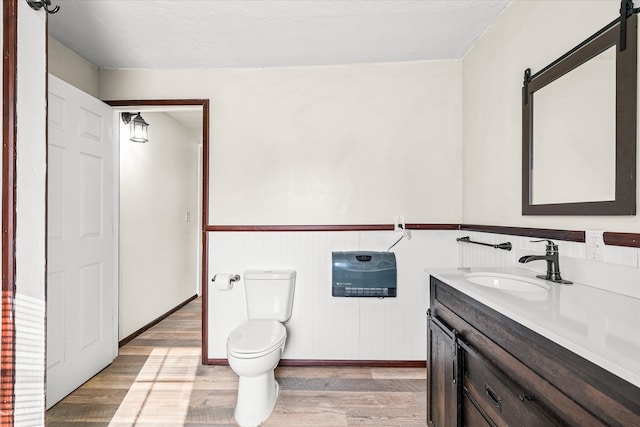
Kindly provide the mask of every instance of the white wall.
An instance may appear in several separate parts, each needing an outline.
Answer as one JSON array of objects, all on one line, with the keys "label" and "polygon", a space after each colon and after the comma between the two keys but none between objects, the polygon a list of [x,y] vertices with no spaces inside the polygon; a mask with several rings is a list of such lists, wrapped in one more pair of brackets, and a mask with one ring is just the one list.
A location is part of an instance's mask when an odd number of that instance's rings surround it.
[{"label": "white wall", "polygon": [[16,205],[16,247],[15,251],[16,285],[15,308],[16,340],[15,406],[14,423],[21,426],[44,426],[45,312],[45,220],[46,124],[46,66],[45,62],[46,30],[46,13],[32,10],[25,2],[18,2],[18,18],[17,99],[16,114],[17,118]]},{"label": "white wall", "polygon": [[[241,274],[248,269],[296,269],[297,275],[292,317],[286,324],[288,339],[283,357],[288,359],[387,360],[425,360],[426,344],[425,313],[428,306],[428,286],[424,267],[457,267],[459,246],[455,239],[458,235],[458,231],[415,231],[411,240],[402,240],[393,250],[397,256],[398,284],[396,299],[331,297],[331,251],[362,250],[385,251],[400,235],[391,231],[315,232],[228,232],[210,233],[209,256],[210,275],[223,272]],[[230,331],[247,320],[243,280],[230,291],[222,291],[209,288],[208,297],[209,358],[226,359],[226,340]]]},{"label": "white wall", "polygon": [[[521,209],[521,92],[524,70],[529,67],[535,73],[614,19],[619,15],[620,2],[616,0],[601,1],[513,1],[463,59],[463,158],[463,222],[473,224],[488,224],[580,230],[591,229],[613,231],[640,232],[640,216],[603,217],[591,216],[521,216]],[[638,198],[640,202],[640,184]]]},{"label": "white wall", "polygon": [[98,97],[98,71],[97,67],[53,38],[48,36],[48,71],[52,74],[61,79],[96,98]]},{"label": "white wall", "polygon": [[421,62],[287,68],[191,70],[100,70],[100,95],[102,99],[143,98],[211,98],[210,193],[210,224],[334,224],[391,223],[394,215],[403,214],[407,222],[456,223],[461,219],[460,122],[460,61]]},{"label": "white wall", "polygon": [[[120,121],[120,217],[119,338],[123,339],[197,293],[197,243],[198,235],[197,228],[198,148],[199,138],[165,113],[145,112],[142,117],[149,123],[149,143],[132,143],[128,138],[128,127]],[[186,212],[190,213],[190,222],[186,221]]]},{"label": "white wall", "polygon": [[[100,95],[102,99],[211,98],[210,177],[210,224],[342,224],[391,223],[394,215],[404,214],[406,222],[457,223],[461,220],[460,121],[460,61],[261,69],[175,70],[100,70]],[[210,233],[209,281],[217,271],[241,273],[248,268],[293,268],[299,272],[292,320],[286,325],[291,336],[284,357],[295,359],[380,359],[425,360],[425,310],[428,303],[424,265],[457,265],[455,236],[448,232],[415,232],[414,239],[399,245],[399,297],[386,299],[331,298],[331,250],[385,250],[398,236],[390,232],[313,233]],[[226,335],[245,318],[243,285],[231,292],[209,292],[209,358],[226,358]]]}]

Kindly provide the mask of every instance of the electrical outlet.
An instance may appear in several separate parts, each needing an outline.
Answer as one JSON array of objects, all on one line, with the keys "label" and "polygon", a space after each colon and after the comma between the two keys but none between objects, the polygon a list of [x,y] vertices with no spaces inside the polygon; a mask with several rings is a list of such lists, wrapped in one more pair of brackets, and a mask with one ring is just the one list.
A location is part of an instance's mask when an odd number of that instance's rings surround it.
[{"label": "electrical outlet", "polygon": [[603,232],[598,230],[585,230],[586,258],[589,260],[600,261],[604,261],[604,253],[605,247],[603,237]]},{"label": "electrical outlet", "polygon": [[404,216],[400,215],[398,215],[394,217],[394,231],[397,232],[405,232]]}]

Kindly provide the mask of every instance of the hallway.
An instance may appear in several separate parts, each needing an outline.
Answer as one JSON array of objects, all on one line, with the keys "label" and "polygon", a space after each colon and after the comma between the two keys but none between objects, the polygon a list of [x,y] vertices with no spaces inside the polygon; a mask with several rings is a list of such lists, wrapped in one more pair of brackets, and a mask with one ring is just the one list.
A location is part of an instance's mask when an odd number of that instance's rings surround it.
[{"label": "hallway", "polygon": [[[46,417],[48,427],[75,426],[97,427],[152,426],[156,427],[193,426],[234,426],[234,409],[238,380],[233,371],[228,366],[201,366],[200,361],[200,327],[201,299],[198,298],[122,347],[119,355],[112,364],[49,410]],[[264,426],[426,426],[426,369],[405,368],[297,367],[278,367],[275,375],[282,388],[276,407]]]}]

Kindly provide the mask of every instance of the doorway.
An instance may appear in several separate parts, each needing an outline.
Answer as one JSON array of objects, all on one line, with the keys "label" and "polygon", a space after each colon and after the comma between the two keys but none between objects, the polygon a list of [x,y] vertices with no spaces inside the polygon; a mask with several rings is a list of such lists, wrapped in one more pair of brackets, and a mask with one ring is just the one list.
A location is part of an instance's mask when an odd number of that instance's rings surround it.
[{"label": "doorway", "polygon": [[208,99],[158,99],[154,100],[123,100],[105,101],[114,108],[119,117],[119,111],[148,110],[162,110],[170,112],[175,116],[181,114],[180,109],[186,110],[196,107],[201,114],[201,145],[199,149],[199,167],[197,191],[199,195],[198,200],[198,214],[200,218],[198,228],[198,294],[202,296],[201,345],[201,356],[203,364],[207,364],[207,291],[206,287],[208,274],[207,269],[207,242],[205,230],[205,225],[208,221],[209,189],[208,181],[209,169],[209,138],[210,108]]},{"label": "doorway", "polygon": [[148,124],[148,143],[130,141],[129,126],[119,119],[119,201],[119,265],[119,336],[122,343],[176,307],[200,294],[200,241],[201,217],[199,184],[201,180],[202,106],[140,106],[132,110],[116,109],[116,114],[125,111],[140,114]]}]

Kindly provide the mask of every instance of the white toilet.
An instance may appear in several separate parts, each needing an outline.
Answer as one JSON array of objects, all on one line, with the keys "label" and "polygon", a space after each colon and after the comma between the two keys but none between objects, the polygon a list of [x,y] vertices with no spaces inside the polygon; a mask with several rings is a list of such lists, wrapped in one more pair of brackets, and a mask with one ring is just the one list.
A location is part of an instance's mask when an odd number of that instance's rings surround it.
[{"label": "white toilet", "polygon": [[227,341],[227,357],[230,366],[239,377],[238,393],[235,414],[236,422],[243,427],[258,426],[269,417],[275,405],[279,390],[279,386],[274,377],[274,369],[278,364],[284,350],[287,334],[283,323],[291,317],[295,283],[296,272],[291,270],[269,271],[253,271],[245,271],[244,276],[248,321],[235,329],[229,335]]}]

